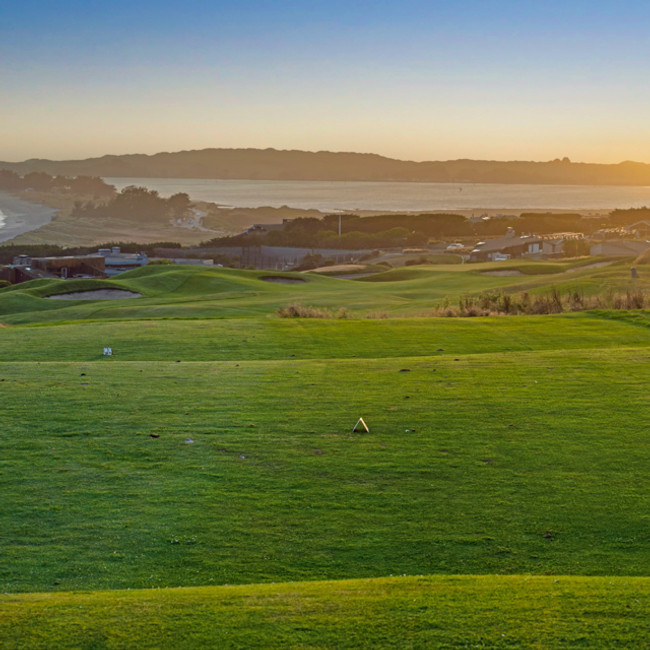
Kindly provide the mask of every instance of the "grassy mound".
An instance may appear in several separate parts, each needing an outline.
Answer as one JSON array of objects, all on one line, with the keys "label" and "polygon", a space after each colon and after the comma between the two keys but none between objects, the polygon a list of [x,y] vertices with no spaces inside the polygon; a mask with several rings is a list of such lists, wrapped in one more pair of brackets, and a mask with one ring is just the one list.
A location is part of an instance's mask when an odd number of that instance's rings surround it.
[{"label": "grassy mound", "polygon": [[453,647],[546,648],[641,647],[650,632],[646,616],[649,606],[650,581],[646,578],[598,578],[510,576],[431,576],[415,578],[394,578],[226,587],[0,596],[0,644],[7,648],[30,647],[123,647],[156,648],[179,644],[186,648],[218,647],[223,648],[449,648]]},{"label": "grassy mound", "polygon": [[[650,291],[650,277],[631,278],[628,266],[619,264],[603,267],[580,266],[579,261],[574,263],[544,263],[541,267],[553,271],[515,277],[487,275],[485,271],[507,268],[498,264],[452,265],[408,267],[352,280],[345,280],[314,274],[274,274],[279,277],[303,280],[297,283],[287,284],[263,281],[268,272],[212,268],[167,266],[142,267],[111,280],[51,280],[31,282],[0,290],[0,321],[10,324],[98,319],[207,318],[234,318],[268,316],[278,309],[297,302],[335,312],[344,307],[352,318],[372,315],[411,316],[432,313],[446,304],[456,304],[466,296],[494,290],[510,294],[529,292],[533,295],[547,293],[553,289],[563,294],[606,295],[613,292]],[[98,301],[52,301],[44,299],[49,294],[106,287],[141,293],[143,297],[134,300]],[[516,267],[536,269],[541,263],[520,263]]]},{"label": "grassy mound", "polygon": [[[50,301],[42,297],[73,285],[43,280],[1,291],[0,389],[3,411],[0,469],[1,592],[19,594],[0,598],[0,643],[7,647],[73,645],[161,647],[182,638],[190,646],[377,647],[402,643],[403,647],[641,645],[650,571],[646,475],[650,460],[646,429],[650,317],[643,311],[463,319],[306,320],[277,318],[272,311],[297,299],[325,308],[378,309],[413,315],[439,297],[459,296],[491,286],[509,290],[540,290],[562,280],[581,287],[626,286],[626,267],[586,268],[571,274],[500,278],[458,266],[409,269],[409,278],[387,282],[362,282],[307,275],[300,285],[264,282],[264,272],[164,267],[140,269],[111,281],[111,286],[138,291],[143,298],[112,301]],[[357,435],[350,430],[361,415],[371,432]],[[433,576],[388,580],[388,575]],[[101,355],[110,344],[116,356]]]},{"label": "grassy mound", "polygon": [[358,319],[340,320],[255,318],[239,319],[186,319],[116,320],[62,323],[51,326],[12,326],[4,328],[0,340],[0,361],[102,361],[103,346],[112,345],[116,361],[235,361],[307,359],[332,359],[453,356],[461,354],[504,353],[538,350],[567,350],[618,347],[641,347],[650,345],[650,316],[649,312],[601,311],[547,316],[519,316],[515,318],[429,319]]}]

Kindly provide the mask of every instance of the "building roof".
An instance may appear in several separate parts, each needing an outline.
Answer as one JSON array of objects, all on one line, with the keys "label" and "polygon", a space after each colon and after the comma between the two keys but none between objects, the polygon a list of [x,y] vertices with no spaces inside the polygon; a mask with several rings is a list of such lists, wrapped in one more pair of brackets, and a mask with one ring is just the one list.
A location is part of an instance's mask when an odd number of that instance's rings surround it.
[{"label": "building roof", "polygon": [[541,242],[541,238],[535,235],[523,235],[519,236],[512,234],[497,238],[489,239],[484,242],[479,242],[475,247],[473,252],[497,252],[521,246],[524,246],[530,243]]}]

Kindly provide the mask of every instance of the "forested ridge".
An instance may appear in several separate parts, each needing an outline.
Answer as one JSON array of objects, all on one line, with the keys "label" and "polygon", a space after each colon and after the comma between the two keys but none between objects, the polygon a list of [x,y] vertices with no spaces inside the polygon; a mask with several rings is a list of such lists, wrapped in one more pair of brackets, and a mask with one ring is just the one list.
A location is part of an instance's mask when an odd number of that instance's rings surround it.
[{"label": "forested ridge", "polygon": [[32,172],[44,172],[55,175],[83,175],[109,177],[212,178],[219,179],[281,180],[395,181],[546,184],[628,185],[650,185],[650,164],[627,161],[616,164],[606,164],[571,162],[567,157],[544,162],[524,161],[492,161],[463,159],[459,160],[418,162],[399,160],[368,153],[258,149],[212,149],[159,153],[152,155],[138,154],[110,155],[82,160],[55,161],[42,159],[33,159],[22,162],[0,162],[0,168],[24,174]]}]

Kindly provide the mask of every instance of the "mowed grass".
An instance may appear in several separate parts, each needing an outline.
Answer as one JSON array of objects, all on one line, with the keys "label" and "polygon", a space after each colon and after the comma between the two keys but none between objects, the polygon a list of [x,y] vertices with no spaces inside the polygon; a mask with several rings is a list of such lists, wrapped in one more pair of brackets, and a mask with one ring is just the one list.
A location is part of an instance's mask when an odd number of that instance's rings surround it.
[{"label": "mowed grass", "polygon": [[[95,361],[99,362],[165,360],[199,361],[364,358],[382,358],[406,356],[436,356],[496,352],[616,347],[641,347],[650,345],[650,313],[639,311],[560,314],[562,315],[453,319],[447,318],[375,319],[283,319],[279,318],[142,320],[75,322],[44,326],[13,326],[0,329],[0,361]],[[103,359],[104,346],[113,347],[113,359]]]},{"label": "mowed grass", "polygon": [[[184,269],[143,269],[107,284],[143,292],[144,298],[118,301],[49,301],[42,297],[63,288],[91,289],[98,281],[28,283],[0,293],[0,348],[0,490],[0,583],[5,596],[0,598],[0,644],[4,647],[425,647],[642,647],[646,641],[650,564],[648,407],[649,315],[644,312],[596,312],[539,317],[294,320],[277,318],[275,308],[295,300],[321,307],[417,314],[436,302],[489,288],[544,290],[566,280],[573,287],[630,287],[624,265],[557,274],[526,266],[527,277],[485,276],[480,268],[408,269],[407,277],[372,283],[311,277],[302,285],[275,285],[262,281],[258,272]],[[351,433],[360,415],[369,423],[370,433]],[[106,344],[115,350],[112,359],[101,356]]]},{"label": "mowed grass", "polygon": [[0,644],[5,648],[81,647],[90,648],[157,648],[173,646],[188,648],[434,648],[483,647],[510,648],[637,648],[645,646],[650,631],[647,616],[649,606],[650,578],[598,578],[510,576],[429,576],[421,577],[182,589],[0,596]]},{"label": "mowed grass", "polygon": [[[193,362],[93,362],[3,363],[0,385],[3,408],[1,480],[3,545],[0,578],[4,592],[196,585],[445,573],[570,573],[588,575],[647,575],[650,564],[647,487],[648,447],[648,348],[566,352],[558,351],[384,359]],[[360,415],[370,425],[370,434],[350,433]]]},{"label": "mowed grass", "polygon": [[[528,273],[517,277],[490,275],[505,268],[497,263],[470,265],[442,265],[400,269],[357,280],[346,280],[311,274],[294,274],[197,267],[145,267],[109,280],[39,280],[0,290],[0,321],[7,324],[27,324],[82,320],[181,318],[255,318],[274,314],[277,308],[296,302],[336,311],[342,307],[355,317],[378,316],[412,316],[430,314],[445,304],[455,304],[464,296],[494,289],[516,294],[523,292],[542,293],[559,286],[563,293],[575,292],[588,294],[650,289],[650,276],[630,279],[629,264],[621,262],[602,268],[584,267],[553,263],[519,263]],[[143,297],[121,300],[48,300],[48,295],[95,288],[121,288],[141,293]],[[294,284],[282,284],[263,280],[271,276],[297,280]]]},{"label": "mowed grass", "polygon": [[[127,273],[114,280],[35,281],[0,291],[0,319],[10,324],[60,321],[64,320],[166,318],[233,318],[266,316],[274,313],[277,308],[298,301],[335,310],[342,306],[362,316],[380,309],[396,314],[434,308],[434,300],[456,294],[469,283],[478,289],[502,286],[513,279],[481,275],[477,272],[471,275],[447,272],[449,265],[428,271],[424,280],[416,278],[403,282],[370,284],[352,280],[344,280],[313,274],[289,274],[223,269],[203,269],[195,267],[149,267]],[[66,301],[45,299],[50,294],[101,287],[121,288],[143,293],[142,298],[114,301]],[[296,280],[295,285],[264,281],[269,276]]]}]

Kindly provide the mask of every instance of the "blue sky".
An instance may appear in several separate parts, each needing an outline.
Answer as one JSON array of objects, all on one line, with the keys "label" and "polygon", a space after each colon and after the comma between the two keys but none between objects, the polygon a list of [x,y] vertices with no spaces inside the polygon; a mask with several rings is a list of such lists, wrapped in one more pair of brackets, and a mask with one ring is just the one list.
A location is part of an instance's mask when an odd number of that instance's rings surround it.
[{"label": "blue sky", "polygon": [[465,158],[546,160],[567,155],[575,161],[616,162],[627,159],[650,161],[650,128],[646,125],[650,96],[650,42],[646,34],[650,16],[649,2],[504,2],[337,1],[143,2],[133,3],[27,2],[0,9],[0,160],[20,160],[31,157],[65,158],[212,147],[265,147],[370,152],[415,160]]}]

